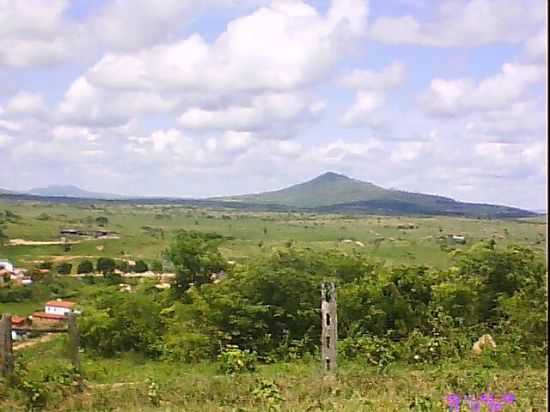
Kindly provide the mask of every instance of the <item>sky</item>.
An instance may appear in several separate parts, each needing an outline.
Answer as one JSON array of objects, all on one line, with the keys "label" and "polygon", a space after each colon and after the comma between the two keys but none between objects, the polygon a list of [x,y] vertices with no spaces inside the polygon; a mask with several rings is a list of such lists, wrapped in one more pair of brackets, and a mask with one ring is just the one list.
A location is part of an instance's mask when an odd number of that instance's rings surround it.
[{"label": "sky", "polygon": [[249,193],[278,189],[332,171],[389,188],[442,195],[465,201],[502,204],[531,209],[546,209],[547,164],[547,8],[544,0],[273,0],[0,0],[0,188],[19,191],[51,185],[77,185],[87,190],[130,195],[201,197]]}]

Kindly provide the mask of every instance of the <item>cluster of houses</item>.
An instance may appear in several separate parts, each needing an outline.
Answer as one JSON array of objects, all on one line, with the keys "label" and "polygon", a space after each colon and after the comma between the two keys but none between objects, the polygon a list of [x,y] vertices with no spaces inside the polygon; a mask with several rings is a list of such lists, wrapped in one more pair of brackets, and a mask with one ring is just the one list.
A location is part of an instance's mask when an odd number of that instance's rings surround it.
[{"label": "cluster of houses", "polygon": [[[72,313],[79,313],[76,309],[76,303],[68,300],[57,299],[46,302],[43,311],[36,311],[30,316],[26,317],[16,316],[12,316],[12,328],[34,328],[38,329],[43,328],[48,328],[62,326],[67,319],[67,316]],[[12,339],[22,339],[28,331],[18,331],[15,329],[12,333]]]},{"label": "cluster of houses", "polygon": [[26,270],[24,269],[16,268],[10,261],[6,260],[0,260],[0,286],[6,283],[11,282],[16,285],[23,286],[27,286],[33,283],[31,277],[26,275]]}]

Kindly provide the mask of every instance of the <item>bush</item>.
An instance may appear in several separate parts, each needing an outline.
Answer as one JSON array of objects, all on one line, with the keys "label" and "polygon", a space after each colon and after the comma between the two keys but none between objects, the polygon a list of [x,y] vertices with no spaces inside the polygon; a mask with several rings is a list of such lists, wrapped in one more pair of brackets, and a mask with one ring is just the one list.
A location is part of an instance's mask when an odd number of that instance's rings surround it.
[{"label": "bush", "polygon": [[60,274],[64,275],[68,275],[71,273],[72,269],[72,264],[65,262],[63,262],[57,266],[57,273]]},{"label": "bush", "polygon": [[40,269],[44,269],[51,270],[53,266],[53,262],[49,261],[43,261],[38,264],[38,268]]},{"label": "bush", "polygon": [[5,287],[0,289],[0,303],[7,303],[22,302],[31,298],[32,296],[32,291],[30,287]]},{"label": "bush", "polygon": [[385,370],[388,366],[396,360],[396,347],[395,343],[388,339],[381,338],[374,336],[363,335],[355,337],[348,337],[339,342],[338,347],[339,353],[348,359],[356,359],[363,360],[372,365],[377,367],[381,371]]},{"label": "bush", "polygon": [[128,262],[125,260],[117,260],[115,263],[115,268],[120,271],[126,273],[130,271],[130,268]]},{"label": "bush", "polygon": [[146,263],[142,260],[138,260],[133,268],[133,271],[137,273],[143,273],[147,271],[148,271],[148,267]]},{"label": "bush", "polygon": [[255,371],[256,367],[257,357],[255,352],[251,352],[248,350],[242,350],[237,347],[239,346],[232,345],[228,345],[223,352],[219,355],[220,365],[220,371],[226,374],[232,374]]},{"label": "bush", "polygon": [[163,266],[161,262],[157,260],[156,260],[152,262],[150,270],[156,273],[162,273],[163,271]]},{"label": "bush", "polygon": [[115,270],[115,262],[112,258],[102,257],[98,259],[97,264],[97,270],[102,273],[104,274],[111,273]]},{"label": "bush", "polygon": [[215,343],[210,337],[204,334],[188,331],[189,332],[169,333],[164,340],[164,356],[170,359],[187,363],[198,362],[203,360],[212,359],[214,353],[216,348]]},{"label": "bush", "polygon": [[77,274],[85,274],[94,272],[94,270],[93,263],[89,260],[82,260],[84,261],[80,262],[77,268]]}]

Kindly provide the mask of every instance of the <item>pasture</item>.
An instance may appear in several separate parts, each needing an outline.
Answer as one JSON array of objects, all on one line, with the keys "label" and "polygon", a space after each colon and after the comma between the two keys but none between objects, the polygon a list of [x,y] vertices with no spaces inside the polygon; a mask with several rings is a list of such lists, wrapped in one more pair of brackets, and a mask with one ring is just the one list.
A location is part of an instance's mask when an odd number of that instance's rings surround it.
[{"label": "pasture", "polygon": [[[101,256],[126,259],[163,260],[163,252],[176,232],[181,229],[220,233],[226,237],[221,247],[222,254],[229,260],[239,261],[249,257],[269,254],[278,249],[290,246],[323,250],[336,248],[381,259],[391,264],[423,264],[444,268],[452,263],[451,250],[462,248],[483,239],[494,239],[498,248],[513,244],[523,245],[542,254],[545,248],[546,216],[534,218],[510,220],[476,219],[453,217],[405,217],[267,212],[247,212],[219,209],[198,209],[169,205],[140,205],[103,203],[82,205],[74,204],[16,202],[0,201],[0,210],[11,212],[18,217],[3,221],[3,232],[7,238],[0,248],[0,258],[10,259],[17,265],[27,268],[39,261],[50,260],[54,262],[68,261],[75,263],[85,258],[96,259]],[[118,232],[119,239],[70,238],[70,251],[61,241],[60,230],[69,228],[98,229]],[[466,246],[445,239],[452,234],[465,235]],[[107,223],[100,227],[96,220],[102,217],[107,218]],[[414,229],[398,228],[412,223]]]}]

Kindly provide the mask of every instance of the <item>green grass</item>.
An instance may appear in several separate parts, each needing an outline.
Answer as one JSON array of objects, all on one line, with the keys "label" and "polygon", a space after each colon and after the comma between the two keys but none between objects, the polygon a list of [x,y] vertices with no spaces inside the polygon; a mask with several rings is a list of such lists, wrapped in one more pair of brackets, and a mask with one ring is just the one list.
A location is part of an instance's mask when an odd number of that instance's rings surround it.
[{"label": "green grass", "polygon": [[[274,383],[277,392],[283,400],[277,404],[280,411],[406,411],[414,400],[432,403],[429,411],[444,411],[444,397],[451,392],[479,394],[485,390],[498,394],[513,392],[517,398],[516,411],[546,411],[546,371],[542,366],[535,368],[527,365],[514,369],[503,366],[483,366],[474,358],[444,362],[436,365],[394,365],[382,374],[362,361],[351,362],[341,361],[338,372],[333,378],[324,376],[315,358],[257,366],[257,371],[229,376],[220,373],[216,362],[197,364],[149,360],[134,354],[108,359],[95,357],[82,352],[82,365],[88,389],[81,395],[68,392],[53,394],[44,411],[54,411],[268,411],[268,402],[254,395],[254,390],[260,388],[260,382]],[[18,355],[20,361],[26,364],[32,378],[68,364],[63,349],[63,338],[27,349]],[[21,400],[13,395],[7,401],[0,401],[3,410],[21,411]],[[160,405],[154,407],[148,394],[150,381],[156,382]]]},{"label": "green grass", "polygon": [[[515,220],[495,220],[446,217],[394,217],[325,215],[298,213],[243,212],[230,210],[193,209],[175,206],[98,205],[94,206],[0,201],[0,210],[7,209],[22,217],[15,223],[5,223],[3,231],[11,239],[18,238],[37,241],[59,240],[59,229],[70,227],[95,228],[94,219],[99,216],[105,216],[110,220],[107,229],[119,232],[122,238],[110,240],[86,240],[73,246],[69,252],[65,252],[62,245],[16,246],[0,246],[0,258],[8,258],[23,267],[31,267],[35,261],[53,259],[57,261],[68,260],[74,263],[89,257],[95,259],[102,256],[132,259],[162,259],[162,253],[178,229],[218,232],[232,238],[221,245],[222,252],[228,259],[239,260],[248,257],[270,254],[274,250],[285,246],[287,241],[292,240],[296,246],[323,249],[339,248],[345,251],[354,251],[397,264],[423,264],[447,268],[452,262],[447,251],[443,250],[436,237],[453,233],[465,234],[469,245],[481,239],[495,239],[499,248],[512,243],[524,245],[543,255],[545,246],[546,219],[541,217]],[[417,225],[418,229],[400,230],[397,225],[410,222]],[[153,235],[142,228],[147,227],[163,230],[163,237]],[[363,242],[365,247],[343,243],[341,239],[351,239]],[[44,213],[50,217],[47,221],[36,218]],[[377,238],[383,239],[379,245],[374,244]],[[462,248],[462,245],[448,245],[453,248]]]},{"label": "green grass", "polygon": [[43,310],[44,306],[44,301],[24,301],[26,302],[10,303],[0,303],[0,314],[8,313],[14,315],[23,316],[27,316],[38,310]]}]

